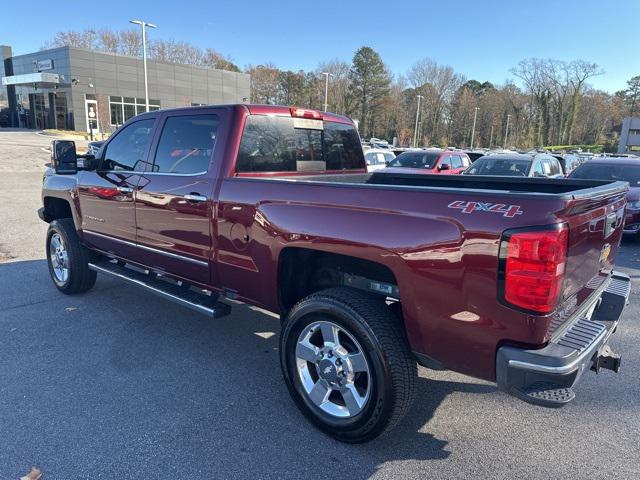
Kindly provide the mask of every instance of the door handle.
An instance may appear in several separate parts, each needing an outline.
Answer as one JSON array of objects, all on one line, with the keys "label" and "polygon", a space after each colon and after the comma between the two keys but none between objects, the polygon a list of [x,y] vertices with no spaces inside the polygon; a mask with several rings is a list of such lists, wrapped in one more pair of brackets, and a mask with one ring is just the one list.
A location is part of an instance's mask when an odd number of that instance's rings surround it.
[{"label": "door handle", "polygon": [[132,193],[133,191],[133,189],[129,187],[118,186],[117,189],[119,192],[124,193]]},{"label": "door handle", "polygon": [[209,199],[205,196],[204,196],[196,194],[185,194],[183,197],[185,200],[195,202],[205,202]]}]

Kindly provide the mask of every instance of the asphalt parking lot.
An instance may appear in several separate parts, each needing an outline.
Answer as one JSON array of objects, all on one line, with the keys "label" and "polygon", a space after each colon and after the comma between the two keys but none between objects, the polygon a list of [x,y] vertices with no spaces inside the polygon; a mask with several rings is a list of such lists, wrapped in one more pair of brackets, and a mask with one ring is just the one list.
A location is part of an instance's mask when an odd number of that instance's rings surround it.
[{"label": "asphalt parking lot", "polygon": [[100,278],[92,292],[71,298],[58,293],[50,281],[44,257],[45,224],[37,219],[42,171],[48,158],[45,148],[50,139],[28,132],[0,132],[0,443],[0,479],[17,479],[36,464],[44,473],[43,479],[322,478],[640,478],[640,325],[640,244],[624,241],[618,263],[633,279],[631,305],[610,345],[623,355],[622,373],[585,374],[576,390],[577,400],[560,411],[530,406],[497,391],[494,385],[449,372],[434,372],[421,368],[416,403],[408,418],[392,434],[365,445],[344,445],[329,438],[309,425],[291,402],[280,373],[277,350],[278,319],[257,310],[239,304],[228,317],[212,320],[109,279]]}]

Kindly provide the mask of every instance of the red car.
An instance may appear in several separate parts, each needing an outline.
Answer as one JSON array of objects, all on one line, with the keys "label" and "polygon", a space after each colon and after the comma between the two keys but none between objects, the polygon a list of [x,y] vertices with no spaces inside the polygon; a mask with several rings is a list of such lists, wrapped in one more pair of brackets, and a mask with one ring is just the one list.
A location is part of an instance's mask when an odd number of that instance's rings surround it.
[{"label": "red car", "polygon": [[[584,372],[603,368],[618,371],[621,359],[606,346],[630,297],[630,278],[613,270],[623,227],[627,183],[597,180],[368,173],[358,132],[351,119],[325,112],[287,107],[243,104],[184,108],[143,113],[127,121],[99,150],[97,157],[86,155],[80,168],[74,142],[56,140],[52,147],[52,166],[43,176],[41,219],[49,223],[45,252],[52,282],[64,295],[86,292],[96,284],[96,271],[214,318],[230,313],[229,298],[278,313],[282,321],[278,353],[285,381],[295,404],[318,427],[344,442],[367,442],[395,425],[409,409],[416,390],[417,363],[437,369],[445,368],[495,382],[499,388],[529,403],[559,408],[574,399],[573,385]],[[429,160],[430,169],[452,172],[461,152],[410,151]],[[238,382],[248,381],[231,353],[227,361]],[[204,354],[201,361],[209,376],[221,375]],[[113,292],[94,292],[97,316],[102,297]],[[120,302],[123,317],[137,307]],[[237,349],[235,357],[258,355]],[[215,322],[220,334],[229,329]]]},{"label": "red car", "polygon": [[417,150],[407,151],[397,156],[394,160],[390,162],[387,168],[383,170],[386,173],[410,173],[433,174],[461,174],[465,169],[471,165],[471,161],[469,157],[466,153],[460,151],[456,151],[433,149],[427,149],[423,150]]},{"label": "red car", "polygon": [[623,234],[634,237],[640,241],[640,158],[598,157],[587,161],[576,168],[569,176],[570,178],[608,180],[614,181],[619,180],[624,181],[629,183],[629,189],[627,195],[627,203],[625,213],[625,224]]}]

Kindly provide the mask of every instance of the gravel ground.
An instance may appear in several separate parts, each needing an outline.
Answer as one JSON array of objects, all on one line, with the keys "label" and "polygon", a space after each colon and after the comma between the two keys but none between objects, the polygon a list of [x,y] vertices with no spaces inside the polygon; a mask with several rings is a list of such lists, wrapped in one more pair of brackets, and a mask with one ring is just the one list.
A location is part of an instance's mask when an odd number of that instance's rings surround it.
[{"label": "gravel ground", "polygon": [[633,277],[632,302],[611,344],[623,357],[622,373],[585,374],[578,386],[576,402],[556,411],[530,406],[497,391],[492,384],[449,372],[434,372],[421,368],[416,404],[407,419],[390,436],[359,446],[339,444],[311,427],[292,404],[281,377],[277,354],[278,319],[240,304],[230,316],[214,321],[103,277],[90,293],[69,298],[57,292],[50,282],[43,254],[45,225],[37,219],[42,169],[49,155],[41,150],[51,140],[28,132],[0,132],[0,290],[2,297],[0,312],[0,479],[17,479],[35,465],[43,469],[44,479],[235,478],[356,478],[640,478],[640,414],[639,291],[640,246],[624,241],[618,265]]}]

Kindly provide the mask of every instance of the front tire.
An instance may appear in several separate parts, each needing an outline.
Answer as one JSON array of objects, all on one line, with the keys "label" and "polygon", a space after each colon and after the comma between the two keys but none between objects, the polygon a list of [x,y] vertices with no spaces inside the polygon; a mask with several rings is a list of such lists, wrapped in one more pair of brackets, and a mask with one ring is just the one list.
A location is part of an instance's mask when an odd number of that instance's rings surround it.
[{"label": "front tire", "polygon": [[92,288],[96,281],[97,273],[88,267],[90,253],[80,242],[73,220],[69,218],[62,218],[51,222],[47,233],[46,242],[47,261],[50,274],[55,286],[62,292],[66,294],[73,294],[86,292]]},{"label": "front tire", "polygon": [[408,411],[412,403],[417,375],[417,366],[411,354],[401,321],[389,308],[382,299],[351,288],[338,287],[320,291],[305,298],[295,305],[284,322],[280,342],[280,360],[286,384],[297,406],[310,421],[322,430],[340,441],[358,443],[369,441],[392,429]]}]

